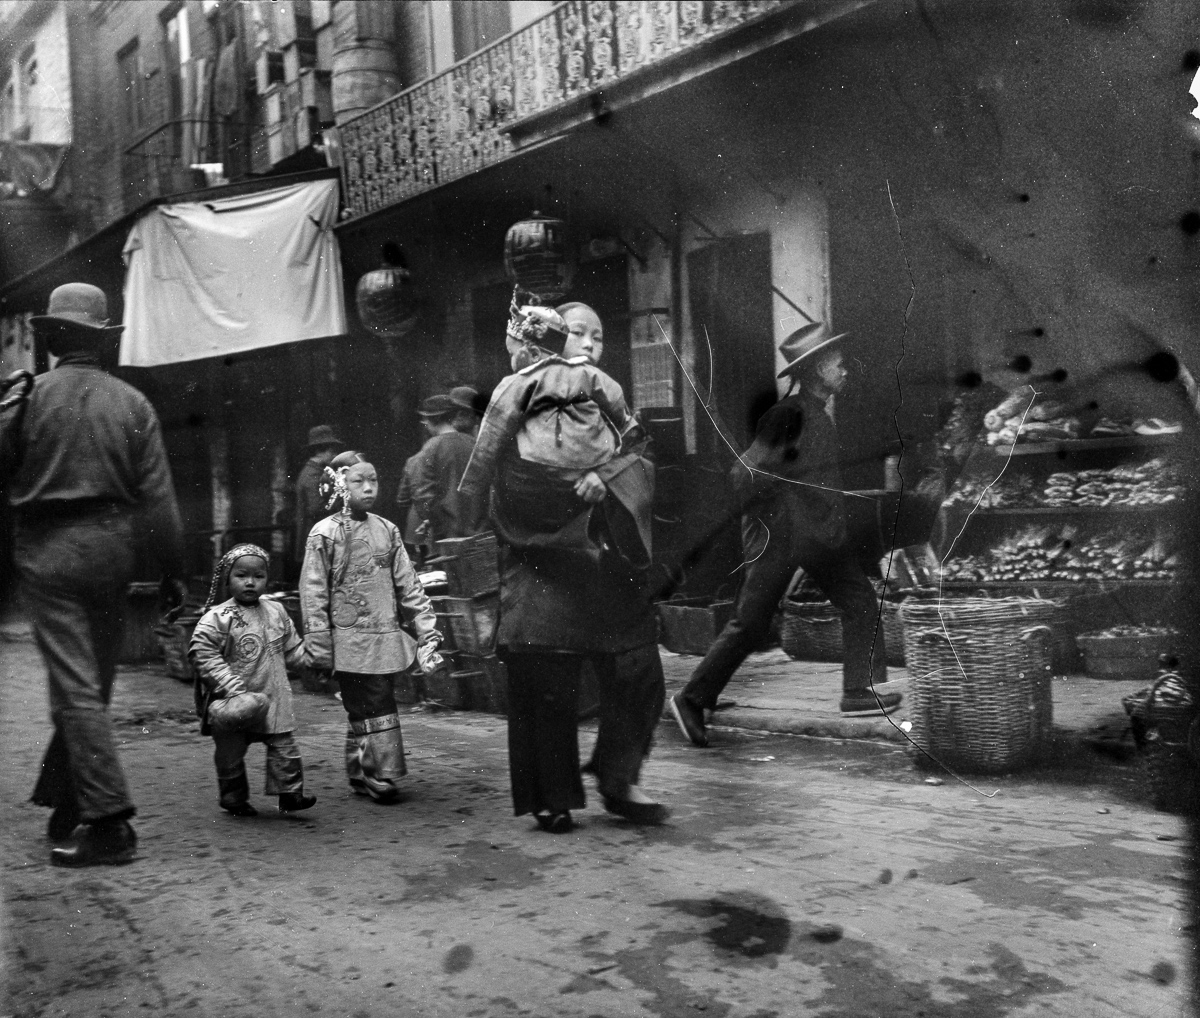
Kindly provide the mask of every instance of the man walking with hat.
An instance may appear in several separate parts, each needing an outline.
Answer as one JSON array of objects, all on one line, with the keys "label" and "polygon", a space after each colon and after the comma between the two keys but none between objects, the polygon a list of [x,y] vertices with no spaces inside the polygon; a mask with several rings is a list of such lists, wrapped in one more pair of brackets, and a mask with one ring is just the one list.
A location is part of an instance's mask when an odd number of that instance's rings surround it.
[{"label": "man walking with hat", "polygon": [[813,323],[790,334],[779,348],[788,362],[778,377],[790,377],[795,392],[773,406],[761,419],[753,442],[730,473],[742,507],[744,572],[733,619],[726,625],[682,691],[670,698],[671,711],[684,734],[694,745],[707,746],[704,710],[711,709],[736,670],[767,633],[773,616],[796,570],[801,567],[841,612],[843,641],[843,691],[840,706],[844,716],[890,713],[900,704],[901,694],[875,689],[887,679],[878,600],[866,574],[846,547],[846,521],[838,459],[838,440],[830,408],[833,396],[843,389],[847,376],[839,343],[846,334],[830,336],[822,323]]},{"label": "man walking with hat", "polygon": [[295,483],[295,532],[293,546],[293,559],[297,570],[302,562],[309,533],[315,524],[329,514],[318,493],[318,488],[325,468],[339,451],[344,448],[344,443],[334,435],[334,430],[330,425],[322,424],[309,429],[307,447],[309,458],[300,470]]},{"label": "man walking with hat", "polygon": [[[69,283],[53,290],[46,314],[32,319],[36,334],[59,360],[54,370],[35,379],[16,437],[16,461],[7,489],[17,522],[15,555],[24,598],[47,669],[53,733],[31,801],[54,808],[47,833],[52,841],[71,843],[52,849],[51,863],[63,866],[128,863],[136,854],[136,836],[128,820],[136,813],[118,757],[108,712],[122,632],[125,591],[135,571],[138,538],[170,578],[181,575],[182,529],[157,415],[143,394],[102,370],[99,361],[122,328],[108,325],[105,293],[89,284]],[[173,592],[180,600],[184,591],[176,579]]]},{"label": "man walking with hat", "polygon": [[479,419],[475,406],[477,395],[472,388],[461,386],[444,395],[436,395],[424,400],[419,413],[431,437],[419,452],[412,485],[413,504],[418,518],[427,525],[430,542],[470,536],[484,529],[482,500],[478,496],[459,491],[459,485],[474,447],[474,431]]}]

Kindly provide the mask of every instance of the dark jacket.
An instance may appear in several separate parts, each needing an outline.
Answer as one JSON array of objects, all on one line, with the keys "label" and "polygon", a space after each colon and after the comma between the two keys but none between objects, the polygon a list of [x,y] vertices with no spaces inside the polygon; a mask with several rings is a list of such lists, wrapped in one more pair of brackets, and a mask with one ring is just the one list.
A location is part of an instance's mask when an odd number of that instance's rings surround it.
[{"label": "dark jacket", "polygon": [[821,402],[804,392],[787,398],[774,405],[760,420],[754,441],[731,470],[730,479],[738,495],[745,522],[760,521],[771,533],[770,543],[781,542],[794,553],[809,549],[838,549],[846,541],[846,521],[836,428]]},{"label": "dark jacket", "polygon": [[482,498],[475,494],[458,490],[476,441],[472,436],[456,431],[433,435],[419,453],[411,493],[417,516],[423,521],[429,521],[431,541],[470,536],[482,530]]},{"label": "dark jacket", "polygon": [[52,372],[39,376],[28,399],[20,429],[20,460],[8,485],[8,499],[18,516],[34,522],[85,512],[91,507],[126,507],[140,516],[140,531],[148,548],[166,572],[178,575],[182,565],[182,526],[157,415],[145,395],[104,371],[87,355],[67,355]]}]

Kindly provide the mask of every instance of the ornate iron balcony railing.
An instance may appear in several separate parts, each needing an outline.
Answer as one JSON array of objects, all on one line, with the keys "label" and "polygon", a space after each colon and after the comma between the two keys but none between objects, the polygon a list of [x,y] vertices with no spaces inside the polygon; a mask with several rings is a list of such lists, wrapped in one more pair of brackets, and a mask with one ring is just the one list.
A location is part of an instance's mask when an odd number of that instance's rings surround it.
[{"label": "ornate iron balcony railing", "polygon": [[347,218],[368,214],[504,159],[516,150],[508,130],[522,120],[560,108],[591,92],[599,91],[797,2],[787,0],[567,0],[546,15],[440,73],[339,126]]},{"label": "ornate iron balcony railing", "polygon": [[203,188],[244,176],[250,169],[248,153],[251,126],[226,120],[215,121],[183,119],[168,121],[151,130],[123,152],[122,160],[124,208],[128,212],[153,199]]}]

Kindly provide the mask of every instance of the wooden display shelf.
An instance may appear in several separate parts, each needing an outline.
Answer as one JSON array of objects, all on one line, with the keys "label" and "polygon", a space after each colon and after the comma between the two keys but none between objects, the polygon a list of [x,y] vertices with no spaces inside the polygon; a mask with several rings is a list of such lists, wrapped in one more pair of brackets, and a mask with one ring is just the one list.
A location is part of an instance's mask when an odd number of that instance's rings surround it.
[{"label": "wooden display shelf", "polygon": [[972,580],[947,580],[942,583],[943,592],[961,593],[966,590],[983,590],[997,593],[1006,591],[1027,592],[1035,588],[1050,595],[1087,594],[1111,594],[1126,590],[1140,590],[1149,591],[1165,589],[1181,583],[1181,578],[1169,580],[1127,579],[1097,580],[1093,579],[1076,581],[1064,580],[1006,580],[1002,581]]},{"label": "wooden display shelf", "polygon": [[979,508],[974,511],[974,516],[1022,516],[1107,515],[1115,513],[1144,514],[1162,513],[1178,505],[1178,501],[1158,504],[1136,505],[1080,506],[1006,506],[991,508]]},{"label": "wooden display shelf", "polygon": [[999,445],[990,447],[995,454],[1004,457],[1026,455],[1038,455],[1157,447],[1172,444],[1178,437],[1178,433],[1171,434],[1116,436],[1103,438],[1058,440],[1018,443],[1014,445]]}]

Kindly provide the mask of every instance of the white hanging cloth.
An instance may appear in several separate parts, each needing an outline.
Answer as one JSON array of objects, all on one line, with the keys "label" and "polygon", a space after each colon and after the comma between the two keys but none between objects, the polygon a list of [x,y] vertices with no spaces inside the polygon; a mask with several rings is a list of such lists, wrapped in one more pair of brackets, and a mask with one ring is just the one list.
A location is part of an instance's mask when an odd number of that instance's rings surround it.
[{"label": "white hanging cloth", "polygon": [[126,267],[121,365],[148,367],[238,353],[279,344],[345,334],[346,318],[338,242],[333,231],[338,211],[338,181],[322,180],[212,201],[163,205],[148,210],[132,228],[123,251]]}]

